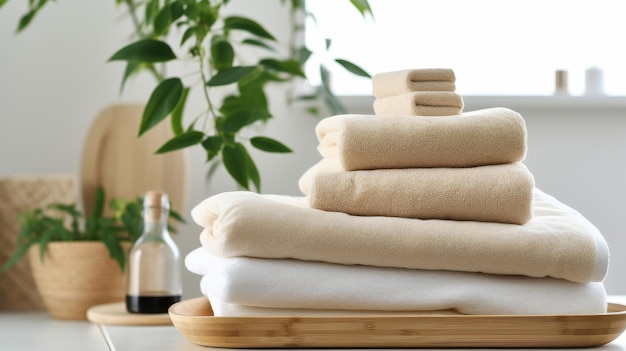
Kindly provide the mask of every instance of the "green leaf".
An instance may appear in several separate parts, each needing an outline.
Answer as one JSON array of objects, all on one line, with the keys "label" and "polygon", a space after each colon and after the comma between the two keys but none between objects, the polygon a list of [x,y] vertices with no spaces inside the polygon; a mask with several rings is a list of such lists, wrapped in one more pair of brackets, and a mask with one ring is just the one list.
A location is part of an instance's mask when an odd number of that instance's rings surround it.
[{"label": "green leaf", "polygon": [[111,258],[115,260],[123,273],[125,266],[125,254],[120,242],[111,232],[109,232],[104,236],[103,241],[109,252]]},{"label": "green leaf", "polygon": [[184,33],[181,40],[180,45],[181,46],[190,38],[194,35],[197,28],[198,27],[193,26],[188,28],[187,28]]},{"label": "green leaf", "polygon": [[247,163],[246,165],[248,177],[254,185],[257,192],[260,192],[261,185],[260,182],[260,175],[257,168],[255,163],[247,151],[243,144],[237,143],[236,145],[241,151],[245,155]]},{"label": "green leaf", "polygon": [[305,1],[303,0],[291,0],[291,5],[293,9],[299,9],[304,10],[305,8]]},{"label": "green leaf", "polygon": [[221,160],[219,159],[210,159],[206,162],[210,163],[207,172],[205,176],[205,179],[208,187],[210,184],[211,180],[215,174],[222,164]]},{"label": "green leaf", "polygon": [[153,23],[155,16],[158,12],[159,8],[159,0],[151,0],[146,3],[145,8],[145,22],[148,23]]},{"label": "green leaf", "polygon": [[38,10],[36,8],[29,11],[24,15],[20,18],[18,25],[17,32],[19,33],[23,31],[31,22],[34,17],[37,14]]},{"label": "green leaf", "polygon": [[168,28],[172,21],[171,19],[171,15],[169,6],[167,6],[162,8],[157,14],[154,19],[153,25],[154,29],[154,33],[156,36],[160,36],[166,33]]},{"label": "green leaf", "polygon": [[214,156],[219,152],[222,147],[224,140],[221,136],[217,135],[211,135],[202,141],[202,146],[208,153],[215,154]]},{"label": "green leaf", "polygon": [[308,107],[306,110],[308,113],[314,116],[319,116],[320,114],[319,108],[312,106],[313,107]]},{"label": "green leaf", "polygon": [[129,78],[140,69],[141,65],[141,63],[132,61],[128,61],[130,62],[127,62],[126,68],[124,72],[120,89],[120,93],[124,90],[125,84],[128,79]]},{"label": "green leaf", "polygon": [[[183,224],[187,223],[186,222],[186,220],[182,217],[183,216],[174,209],[170,209],[170,213],[169,214],[170,218],[171,218]],[[175,230],[172,232],[176,232]]]},{"label": "green leaf", "polygon": [[106,200],[105,199],[105,192],[102,186],[98,186],[96,190],[95,198],[94,201],[94,205],[91,212],[90,217],[93,219],[100,218],[103,216],[105,205]]},{"label": "green leaf", "polygon": [[228,69],[232,67],[235,55],[234,50],[231,44],[224,40],[219,40],[212,44],[211,49],[211,58],[214,66],[218,71],[222,71]]},{"label": "green leaf", "polygon": [[251,115],[250,111],[246,110],[241,110],[224,116],[223,123],[220,130],[225,133],[235,133],[242,129],[245,126],[251,123],[250,115]]},{"label": "green leaf", "polygon": [[176,136],[168,141],[162,146],[158,149],[156,153],[160,154],[177,150],[192,146],[197,144],[201,142],[204,136],[204,133],[197,131],[188,131]]},{"label": "green leaf", "polygon": [[31,247],[37,243],[34,239],[16,246],[16,249],[2,267],[1,272],[6,272],[26,255]]},{"label": "green leaf", "polygon": [[172,130],[175,135],[179,135],[184,132],[182,121],[185,107],[188,96],[190,89],[185,87],[178,103],[172,112],[170,121]]},{"label": "green leaf", "polygon": [[276,53],[276,49],[265,42],[263,41],[250,38],[249,38],[242,41],[242,44],[254,46],[264,48],[269,50]]},{"label": "green leaf", "polygon": [[290,148],[278,141],[268,137],[258,136],[250,139],[251,144],[256,148],[263,151],[277,153],[291,153],[292,151]]},{"label": "green leaf", "polygon": [[[199,13],[199,7],[198,9],[199,4],[194,1],[186,1],[186,5],[187,5],[184,10],[184,14],[187,18],[191,19],[195,19],[198,17]],[[206,2],[205,5],[207,5]]]},{"label": "green leaf", "polygon": [[303,64],[311,57],[312,53],[309,49],[303,46],[298,50],[298,60]]},{"label": "green leaf", "polygon": [[50,229],[44,231],[39,239],[39,253],[40,259],[43,263],[44,260],[47,247],[48,243],[53,236],[54,232]]},{"label": "green leaf", "polygon": [[[201,33],[197,35],[200,39],[204,38],[206,34],[210,31],[212,27],[220,16],[219,11],[221,4],[211,7],[211,2],[207,1],[193,1],[194,5],[187,7],[195,7],[194,11],[197,13],[194,15],[190,15],[187,11],[187,17],[191,19],[195,19],[198,23],[198,27]],[[202,40],[199,40],[200,43]]]},{"label": "green leaf", "polygon": [[168,44],[162,41],[151,39],[142,39],[126,46],[115,53],[108,61],[133,61],[154,63],[155,62],[164,62],[176,59],[176,56]]},{"label": "green leaf", "polygon": [[306,78],[302,68],[301,62],[297,60],[288,60],[266,59],[262,59],[259,63],[267,68],[282,72],[288,73],[294,75]]},{"label": "green leaf", "polygon": [[275,41],[275,37],[271,34],[262,26],[257,22],[251,19],[243,17],[237,16],[231,16],[224,19],[224,28],[227,30],[241,30],[246,31],[256,36],[267,39]]},{"label": "green leaf", "polygon": [[326,104],[330,109],[332,114],[345,114],[346,110],[345,108],[338,99],[333,93],[330,87],[330,75],[329,71],[322,64],[320,67],[320,73],[322,82],[322,86],[320,87],[322,95]]},{"label": "green leaf", "polygon": [[371,75],[360,67],[351,62],[348,61],[343,59],[335,59],[336,62],[342,66],[347,70],[355,75],[367,78],[371,78]]},{"label": "green leaf", "polygon": [[353,5],[361,14],[364,18],[365,18],[368,13],[372,19],[374,18],[372,10],[369,4],[368,0],[350,0],[350,1]]},{"label": "green leaf", "polygon": [[174,77],[163,81],[154,89],[144,110],[139,132],[139,136],[140,136],[163,120],[175,108],[181,99],[184,88],[182,82],[179,78]]},{"label": "green leaf", "polygon": [[8,0],[0,0],[0,8],[2,8]]},{"label": "green leaf", "polygon": [[175,21],[181,17],[184,13],[184,8],[183,4],[179,1],[174,1],[174,2],[170,4],[169,8],[170,10],[170,14],[172,22]]},{"label": "green leaf", "polygon": [[222,148],[223,162],[225,167],[228,172],[237,182],[240,185],[245,189],[249,190],[248,179],[248,173],[247,166],[248,162],[245,154],[242,152],[240,148],[235,145],[225,145],[223,149]]},{"label": "green leaf", "polygon": [[218,111],[225,115],[234,113],[238,111],[245,110],[250,106],[238,96],[234,95],[229,95],[223,99],[222,103]]},{"label": "green leaf", "polygon": [[246,76],[255,70],[257,66],[236,66],[219,72],[210,79],[206,84],[208,86],[218,86],[230,84],[238,81]]}]

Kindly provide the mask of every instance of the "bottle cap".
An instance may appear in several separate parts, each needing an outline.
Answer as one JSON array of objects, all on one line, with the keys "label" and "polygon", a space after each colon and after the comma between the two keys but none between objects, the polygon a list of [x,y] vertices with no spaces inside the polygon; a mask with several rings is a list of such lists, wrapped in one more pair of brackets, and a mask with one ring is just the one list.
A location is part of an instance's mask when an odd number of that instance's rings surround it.
[{"label": "bottle cap", "polygon": [[148,191],[144,198],[144,209],[148,211],[150,215],[150,219],[155,220],[160,220],[163,213],[163,209],[169,210],[169,200],[167,194],[161,191]]}]

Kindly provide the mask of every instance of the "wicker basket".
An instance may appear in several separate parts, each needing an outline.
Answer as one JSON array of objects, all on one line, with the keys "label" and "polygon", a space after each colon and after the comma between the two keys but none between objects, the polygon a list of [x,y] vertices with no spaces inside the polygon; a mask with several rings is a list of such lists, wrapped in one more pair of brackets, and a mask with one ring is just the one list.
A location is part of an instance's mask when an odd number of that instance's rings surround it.
[{"label": "wicker basket", "polygon": [[[48,205],[54,203],[76,203],[78,199],[78,186],[77,177],[70,175],[47,175],[45,176],[22,176],[0,177],[0,266],[4,264],[14,252],[20,227],[17,219],[19,213]],[[6,272],[0,275],[0,310],[43,310],[45,306],[36,288],[31,272],[30,265],[28,259],[23,259]]]},{"label": "wicker basket", "polygon": [[[103,243],[93,241],[53,242],[49,243],[43,262],[40,261],[39,246],[32,247],[28,254],[37,287],[51,316],[58,319],[85,320],[87,311],[92,306],[108,303],[124,301],[126,284],[125,275],[114,260],[110,258],[109,253]],[[126,245],[127,250],[130,245]]]}]

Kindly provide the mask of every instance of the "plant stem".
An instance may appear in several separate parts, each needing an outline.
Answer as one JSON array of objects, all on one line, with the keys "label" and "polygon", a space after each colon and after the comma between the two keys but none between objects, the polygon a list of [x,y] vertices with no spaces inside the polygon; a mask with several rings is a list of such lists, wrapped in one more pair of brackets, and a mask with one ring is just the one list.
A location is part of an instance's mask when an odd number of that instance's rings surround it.
[{"label": "plant stem", "polygon": [[[199,60],[200,72],[201,77],[203,86],[202,89],[205,99],[207,102],[207,109],[205,117],[203,123],[202,130],[206,130],[208,121],[210,116],[216,117],[216,112],[210,98],[208,85],[206,85],[207,81],[207,76],[205,71],[208,69],[205,67],[206,52],[202,47],[198,47],[199,51],[198,60]],[[210,65],[208,68],[210,71]]]},{"label": "plant stem", "polygon": [[144,35],[141,29],[141,24],[139,18],[137,14],[137,8],[134,2],[134,0],[126,0],[124,1],[128,8],[134,28],[135,28],[135,33],[139,38],[143,38],[145,36]]},{"label": "plant stem", "polygon": [[[290,34],[288,42],[289,56],[290,59],[298,59],[297,46],[297,39],[300,34],[301,36],[301,30],[298,21],[298,15],[297,17],[298,9],[296,6],[291,6],[289,13]],[[287,91],[287,104],[290,105],[294,102],[295,98],[294,87],[294,77],[289,77],[290,85]]]},{"label": "plant stem", "polygon": [[[137,13],[138,10],[134,0],[124,0],[124,2],[128,8],[131,19],[136,35],[140,38],[144,38],[147,36],[142,30],[141,22]],[[157,82],[160,82],[164,80],[164,75],[158,72],[153,64],[149,64],[146,69],[153,75]]]}]

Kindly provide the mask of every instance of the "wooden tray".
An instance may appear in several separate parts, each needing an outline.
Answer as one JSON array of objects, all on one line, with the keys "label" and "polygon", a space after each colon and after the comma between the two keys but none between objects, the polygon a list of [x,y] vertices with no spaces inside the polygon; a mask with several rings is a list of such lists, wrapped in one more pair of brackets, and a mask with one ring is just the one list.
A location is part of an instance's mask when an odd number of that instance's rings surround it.
[{"label": "wooden tray", "polygon": [[188,339],[197,345],[228,348],[440,348],[481,347],[505,348],[560,347],[590,347],[603,345],[616,339],[626,328],[626,305],[608,304],[608,313],[589,315],[509,316],[444,315],[404,316],[287,317],[215,317],[207,298],[201,297],[179,302],[170,307],[169,313],[174,326]]}]

